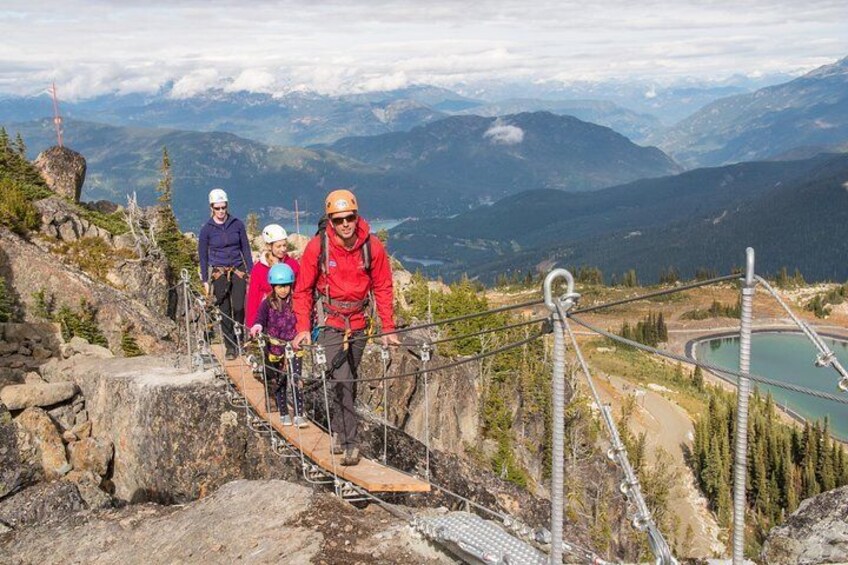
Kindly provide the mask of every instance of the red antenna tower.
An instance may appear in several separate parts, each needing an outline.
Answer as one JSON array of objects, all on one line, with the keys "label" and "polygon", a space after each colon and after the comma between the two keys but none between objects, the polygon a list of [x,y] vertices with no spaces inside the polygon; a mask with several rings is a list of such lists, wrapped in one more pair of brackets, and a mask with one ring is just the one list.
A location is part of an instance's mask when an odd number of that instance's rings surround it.
[{"label": "red antenna tower", "polygon": [[62,117],[59,113],[59,109],[55,82],[53,82],[51,91],[54,113],[53,121],[55,126],[58,144],[59,147],[63,147]]}]

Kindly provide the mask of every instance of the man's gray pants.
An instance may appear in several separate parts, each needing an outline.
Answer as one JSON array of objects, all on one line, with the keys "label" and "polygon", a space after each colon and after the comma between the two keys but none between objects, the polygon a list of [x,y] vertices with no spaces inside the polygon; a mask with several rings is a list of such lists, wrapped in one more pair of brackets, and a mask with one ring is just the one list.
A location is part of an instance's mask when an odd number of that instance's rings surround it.
[{"label": "man's gray pants", "polygon": [[344,331],[328,327],[322,329],[316,342],[324,346],[328,365],[328,378],[329,384],[328,391],[330,406],[330,426],[343,449],[358,446],[358,419],[355,408],[357,371],[363,355],[366,343],[363,331],[353,332],[348,342],[348,351],[343,350]]}]

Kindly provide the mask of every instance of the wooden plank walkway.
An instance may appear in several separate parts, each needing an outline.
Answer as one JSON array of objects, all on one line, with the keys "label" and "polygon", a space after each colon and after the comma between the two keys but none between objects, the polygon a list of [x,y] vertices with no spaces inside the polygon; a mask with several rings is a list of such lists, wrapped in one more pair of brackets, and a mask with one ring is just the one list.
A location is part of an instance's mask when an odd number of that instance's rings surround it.
[{"label": "wooden plank walkway", "polygon": [[365,458],[354,466],[340,466],[342,455],[333,456],[330,451],[330,436],[312,422],[306,427],[282,426],[272,397],[271,402],[273,412],[266,411],[266,401],[263,382],[253,376],[252,370],[242,358],[229,361],[224,359],[223,345],[214,345],[211,350],[222,365],[236,388],[243,394],[257,414],[265,420],[291,444],[296,448],[302,450],[306,457],[325,470],[338,476],[370,492],[430,492],[429,483]]}]

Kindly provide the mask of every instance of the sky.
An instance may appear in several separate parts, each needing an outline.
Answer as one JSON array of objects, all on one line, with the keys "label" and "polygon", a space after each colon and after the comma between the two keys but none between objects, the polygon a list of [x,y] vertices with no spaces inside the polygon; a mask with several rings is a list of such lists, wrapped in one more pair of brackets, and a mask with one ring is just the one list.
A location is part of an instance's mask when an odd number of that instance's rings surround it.
[{"label": "sky", "polygon": [[441,0],[414,1],[232,0],[63,0],[3,0],[0,4],[0,93],[35,94],[55,79],[65,98],[76,99],[107,93],[153,92],[172,82],[171,96],[186,97],[210,88],[276,93],[299,89],[333,94],[398,88],[415,83],[451,87],[489,81],[573,83],[580,81],[651,81],[665,85],[691,78],[719,81],[736,74],[757,77],[777,73],[799,74],[848,56],[848,0],[722,0],[700,1],[684,0],[573,2],[566,0],[485,1]]}]

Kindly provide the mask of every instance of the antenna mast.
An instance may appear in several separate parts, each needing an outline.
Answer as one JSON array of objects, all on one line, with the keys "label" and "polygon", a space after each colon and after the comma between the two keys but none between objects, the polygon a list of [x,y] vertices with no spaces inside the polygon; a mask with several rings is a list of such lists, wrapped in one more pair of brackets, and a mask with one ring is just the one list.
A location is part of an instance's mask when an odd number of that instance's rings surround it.
[{"label": "antenna mast", "polygon": [[53,103],[54,115],[53,121],[55,126],[57,138],[58,146],[63,148],[62,116],[59,114],[59,110],[55,80],[52,84],[51,94]]}]

